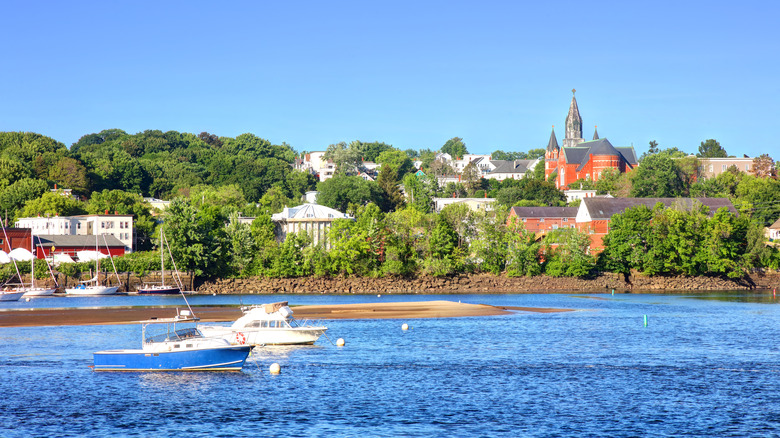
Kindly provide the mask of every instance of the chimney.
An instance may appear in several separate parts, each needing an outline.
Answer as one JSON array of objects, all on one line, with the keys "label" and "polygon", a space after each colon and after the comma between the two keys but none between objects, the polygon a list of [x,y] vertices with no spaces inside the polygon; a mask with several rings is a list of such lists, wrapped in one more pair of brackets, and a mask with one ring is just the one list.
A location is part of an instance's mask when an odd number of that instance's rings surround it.
[{"label": "chimney", "polygon": [[109,210],[107,208],[105,211],[106,216],[107,215],[109,214]]}]

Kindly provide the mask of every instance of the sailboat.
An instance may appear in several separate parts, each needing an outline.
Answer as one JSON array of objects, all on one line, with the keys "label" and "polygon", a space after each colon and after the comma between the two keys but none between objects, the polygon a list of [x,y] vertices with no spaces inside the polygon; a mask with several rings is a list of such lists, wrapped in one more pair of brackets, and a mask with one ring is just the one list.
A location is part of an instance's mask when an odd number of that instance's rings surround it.
[{"label": "sailboat", "polygon": [[[20,281],[20,286],[15,285],[11,286],[11,285],[5,286],[9,283],[5,283],[0,291],[0,301],[17,301],[25,294],[26,290],[25,286],[21,280],[21,276],[15,259],[11,258],[15,268],[17,276]],[[5,242],[8,242],[10,248],[10,241],[7,234],[4,225],[3,227],[3,231]]]},{"label": "sailboat", "polygon": [[171,259],[174,265],[174,270],[175,274],[173,278],[176,285],[165,285],[165,278],[164,253],[164,248],[168,247],[170,253],[170,248],[167,243],[161,226],[160,233],[160,244],[161,270],[161,284],[144,284],[144,286],[137,289],[138,294],[156,294],[160,295],[165,294],[179,294],[183,288],[181,281],[178,275],[178,271],[175,266],[175,263],[171,253]]},{"label": "sailboat", "polygon": [[[65,289],[67,295],[108,295],[115,294],[117,291],[119,286],[108,286],[100,284],[99,278],[100,276],[100,254],[98,250],[98,237],[96,234],[96,274],[94,278],[82,282],[76,287]],[[114,264],[114,271],[119,279],[117,272]],[[113,258],[109,257],[110,258],[113,266]]]},{"label": "sailboat", "polygon": [[[36,247],[34,243],[35,236],[31,234],[31,246],[33,257],[31,260],[31,285],[29,289],[24,293],[23,297],[33,297],[50,296],[55,293],[56,289],[59,285],[57,284],[50,267],[49,268],[50,273],[55,282],[55,288],[36,287],[35,284],[35,270],[34,272],[35,261],[37,258],[37,254]],[[49,266],[47,260],[47,267]]]}]

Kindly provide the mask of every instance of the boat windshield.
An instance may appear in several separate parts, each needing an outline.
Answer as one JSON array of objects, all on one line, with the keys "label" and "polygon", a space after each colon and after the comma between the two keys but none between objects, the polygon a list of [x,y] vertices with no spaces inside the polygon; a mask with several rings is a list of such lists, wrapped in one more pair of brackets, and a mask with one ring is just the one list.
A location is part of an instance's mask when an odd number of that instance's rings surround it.
[{"label": "boat windshield", "polygon": [[145,341],[147,343],[170,341],[179,341],[187,339],[204,337],[198,329],[194,327],[189,328],[179,329],[174,332],[170,333],[163,333],[147,337]]}]

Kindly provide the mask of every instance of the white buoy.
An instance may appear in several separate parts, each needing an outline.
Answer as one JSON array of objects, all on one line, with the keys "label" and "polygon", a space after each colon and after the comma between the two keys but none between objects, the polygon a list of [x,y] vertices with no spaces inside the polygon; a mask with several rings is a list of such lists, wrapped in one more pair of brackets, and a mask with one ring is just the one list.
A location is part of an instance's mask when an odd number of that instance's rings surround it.
[{"label": "white buoy", "polygon": [[404,323],[402,326],[402,330],[408,330],[409,328],[408,324]]},{"label": "white buoy", "polygon": [[24,300],[27,302],[28,302],[32,299],[28,297]]},{"label": "white buoy", "polygon": [[343,338],[339,338],[338,340],[337,338],[336,344],[337,346],[342,347],[345,345],[345,342]]},{"label": "white buoy", "polygon": [[381,297],[381,294],[378,294],[377,297]]},{"label": "white buoy", "polygon": [[270,366],[269,370],[270,374],[280,374],[280,366],[278,363],[274,363]]}]

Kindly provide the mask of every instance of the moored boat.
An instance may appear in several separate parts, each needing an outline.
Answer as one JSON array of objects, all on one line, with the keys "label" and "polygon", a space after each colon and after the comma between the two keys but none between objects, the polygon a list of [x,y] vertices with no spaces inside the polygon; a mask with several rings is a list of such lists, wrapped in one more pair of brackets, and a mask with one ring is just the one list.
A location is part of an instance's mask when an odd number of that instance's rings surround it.
[{"label": "moored boat", "polygon": [[[173,318],[163,318],[141,321],[142,329],[142,349],[122,349],[98,351],[93,354],[94,362],[94,371],[238,371],[242,369],[252,347],[248,345],[232,345],[223,339],[204,337],[197,326],[198,318],[191,315],[191,311],[182,311]],[[147,335],[150,328],[164,326],[160,333]]]},{"label": "moored boat", "polygon": [[145,284],[137,289],[137,293],[142,294],[149,294],[164,295],[179,294],[183,289],[180,277],[174,263],[174,273],[173,278],[177,285],[166,285],[165,280],[164,248],[168,245],[161,227],[160,232],[160,244],[161,276],[161,284]]},{"label": "moored boat", "polygon": [[293,312],[286,301],[258,306],[242,307],[244,315],[238,319],[230,326],[205,326],[201,328],[205,336],[222,338],[234,345],[298,345],[313,344],[328,330],[325,326],[311,324],[306,321],[299,321],[293,318]]},{"label": "moored boat", "polygon": [[[119,286],[114,286],[102,285],[99,280],[100,274],[100,259],[101,255],[98,249],[98,238],[96,234],[95,258],[96,266],[96,275],[92,279],[80,282],[77,286],[65,289],[66,295],[111,295],[117,293]],[[119,276],[114,265],[114,272],[119,280]],[[113,266],[113,258],[107,257],[110,259]]]}]

